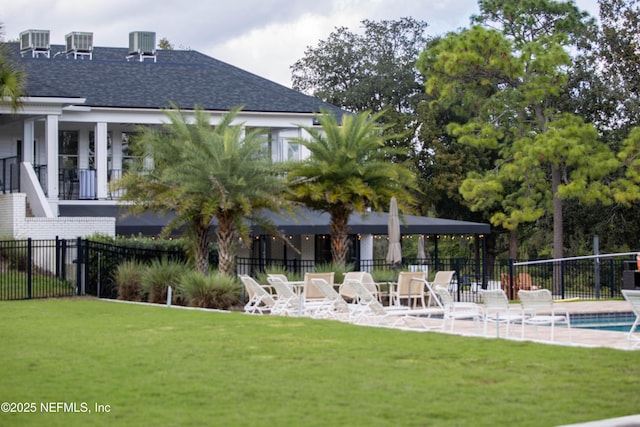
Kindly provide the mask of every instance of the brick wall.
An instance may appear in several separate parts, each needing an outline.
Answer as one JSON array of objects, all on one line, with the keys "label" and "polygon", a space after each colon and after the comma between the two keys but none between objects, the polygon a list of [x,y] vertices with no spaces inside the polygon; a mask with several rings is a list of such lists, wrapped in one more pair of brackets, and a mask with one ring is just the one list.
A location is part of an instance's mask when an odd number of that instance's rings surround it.
[{"label": "brick wall", "polygon": [[86,237],[98,233],[115,237],[115,227],[116,219],[112,217],[62,217],[54,218],[26,217],[26,195],[22,193],[0,195],[0,238],[24,239],[28,238],[37,239],[54,239],[58,237],[62,239],[73,239],[79,237]]}]

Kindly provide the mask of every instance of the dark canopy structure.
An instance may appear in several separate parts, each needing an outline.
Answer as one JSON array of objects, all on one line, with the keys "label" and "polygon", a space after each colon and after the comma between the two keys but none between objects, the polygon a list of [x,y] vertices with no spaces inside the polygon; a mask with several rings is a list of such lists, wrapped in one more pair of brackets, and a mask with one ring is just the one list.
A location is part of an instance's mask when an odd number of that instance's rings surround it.
[{"label": "dark canopy structure", "polygon": [[[124,206],[112,205],[94,205],[59,205],[60,216],[71,217],[116,217],[116,234],[121,235],[158,235],[171,217],[149,212],[142,215],[126,215],[128,209]],[[491,229],[489,224],[410,215],[402,215],[401,220],[401,234],[448,235],[482,235],[489,234]],[[264,215],[273,222],[282,233],[294,235],[323,235],[330,234],[329,226],[330,218],[329,213],[303,209],[299,209],[294,217],[287,214],[282,216],[269,212]],[[364,215],[352,214],[349,220],[351,234],[363,234],[386,235],[388,228],[388,213],[379,213],[374,212]],[[254,235],[269,234],[255,225],[252,230]]]}]

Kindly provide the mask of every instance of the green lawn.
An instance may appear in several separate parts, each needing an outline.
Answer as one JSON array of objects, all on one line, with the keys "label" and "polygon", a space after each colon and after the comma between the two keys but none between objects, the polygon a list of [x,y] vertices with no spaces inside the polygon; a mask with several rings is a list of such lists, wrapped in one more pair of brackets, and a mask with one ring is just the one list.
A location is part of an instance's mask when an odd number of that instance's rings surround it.
[{"label": "green lawn", "polygon": [[[48,425],[165,426],[191,425],[252,426],[548,426],[634,414],[640,411],[640,352],[578,348],[363,327],[329,321],[197,311],[125,304],[79,298],[0,302],[0,402],[15,402],[13,409],[21,407],[36,409],[36,413],[0,413],[0,426]],[[57,413],[43,413],[44,409],[59,409]],[[100,405],[104,412],[96,413],[96,404]],[[72,409],[88,412],[63,412]]]}]

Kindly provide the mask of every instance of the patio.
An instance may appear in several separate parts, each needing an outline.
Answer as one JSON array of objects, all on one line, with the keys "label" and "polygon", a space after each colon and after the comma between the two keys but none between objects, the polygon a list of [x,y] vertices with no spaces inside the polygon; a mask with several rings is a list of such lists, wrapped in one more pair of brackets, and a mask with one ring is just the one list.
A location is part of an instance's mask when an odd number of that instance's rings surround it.
[{"label": "patio", "polygon": [[[540,340],[535,341],[549,344],[588,347],[603,347],[627,350],[629,349],[626,332],[620,332],[579,328],[571,327],[571,341],[569,341],[567,328],[557,327],[555,331],[555,341],[551,343],[543,339],[549,336],[548,327],[538,326]],[[608,300],[606,301],[586,301],[562,302],[556,304],[567,308],[571,314],[594,313],[624,313],[632,311],[628,302],[623,300]],[[479,336],[472,321],[461,320],[456,322],[453,334],[465,336]],[[525,326],[525,341],[532,341],[535,335],[534,326]],[[441,319],[431,319],[427,321],[433,323],[433,327],[430,331],[445,333],[451,333],[448,331],[440,331]],[[516,325],[512,331],[509,339],[520,340],[520,325]],[[496,326],[491,324],[487,337],[496,338]],[[499,338],[505,339],[505,328],[501,325]]]}]

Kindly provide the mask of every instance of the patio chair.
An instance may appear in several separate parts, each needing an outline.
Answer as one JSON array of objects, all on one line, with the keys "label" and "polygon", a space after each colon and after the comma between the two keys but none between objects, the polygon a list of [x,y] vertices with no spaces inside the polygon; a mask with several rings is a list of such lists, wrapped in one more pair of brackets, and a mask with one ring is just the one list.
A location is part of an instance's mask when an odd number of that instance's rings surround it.
[{"label": "patio chair", "polygon": [[282,280],[282,275],[268,275],[267,279],[277,296],[274,307],[272,309],[271,313],[281,315],[290,316],[294,315],[301,316],[305,313],[302,299],[286,281]]},{"label": "patio chair", "polygon": [[439,286],[443,287],[448,290],[452,290],[452,286],[456,272],[454,271],[438,271],[435,276],[431,284],[432,289],[435,289],[435,287]]},{"label": "patio chair", "polygon": [[518,290],[518,296],[521,302],[523,313],[521,336],[524,340],[526,325],[532,325],[536,327],[536,339],[538,336],[538,326],[550,326],[550,341],[554,342],[554,329],[557,324],[566,325],[569,337],[569,341],[571,341],[571,337],[570,318],[568,310],[554,305],[552,294],[548,289],[541,289],[539,290]]},{"label": "patio chair", "polygon": [[312,317],[317,318],[327,318],[337,320],[350,320],[350,308],[346,301],[342,297],[324,278],[312,278],[312,282],[315,287],[323,296],[323,298],[316,309],[312,313]]},{"label": "patio chair", "polygon": [[514,276],[512,276],[508,273],[501,273],[501,289],[504,291],[508,298],[512,298],[515,299],[520,288],[517,278]]},{"label": "patio chair", "polygon": [[400,272],[395,286],[390,287],[390,301],[396,306],[402,306],[402,301],[406,300],[409,307],[413,300],[413,307],[416,308],[419,301],[422,308],[426,308],[427,304],[424,297],[425,297],[426,289],[424,285],[426,282],[426,274],[423,270],[416,272]]},{"label": "patio chair", "polygon": [[438,285],[433,288],[444,309],[444,312],[442,324],[442,330],[446,330],[446,324],[449,319],[450,323],[450,331],[454,332],[454,323],[456,319],[470,319],[474,320],[476,331],[479,331],[479,323],[482,318],[482,313],[481,308],[478,304],[471,302],[458,302],[454,301],[449,292],[448,288]]},{"label": "patio chair", "polygon": [[381,294],[379,285],[374,280],[370,273],[366,272],[347,272],[344,276],[343,283],[339,287],[339,293],[345,300],[354,301],[357,297],[356,291],[352,288],[348,282],[351,280],[357,280],[370,290],[369,291],[379,300]]},{"label": "patio chair", "polygon": [[304,276],[304,281],[302,293],[305,301],[321,300],[324,299],[324,295],[316,288],[312,281],[314,278],[318,278],[323,279],[333,287],[335,272],[316,273],[312,273],[308,272]]},{"label": "patio chair", "polygon": [[621,291],[626,301],[628,301],[631,306],[636,318],[630,330],[627,335],[627,341],[630,348],[635,348],[640,347],[640,334],[636,333],[636,329],[640,324],[640,290],[634,290],[624,289]]},{"label": "patio chair", "polygon": [[540,286],[533,284],[533,282],[532,278],[530,274],[525,272],[520,272],[518,275],[517,285],[519,290],[521,289],[524,290],[536,290],[540,289]]},{"label": "patio chair", "polygon": [[435,314],[440,315],[444,312],[441,306],[414,309],[404,306],[398,306],[384,307],[373,295],[365,285],[356,280],[350,280],[349,284],[357,292],[357,304],[353,305],[351,313],[352,322],[357,323],[381,326],[396,327],[401,325],[408,328],[415,328],[417,324],[421,329],[430,329],[433,327],[426,322]]},{"label": "patio chair", "polygon": [[267,311],[271,313],[271,309],[276,305],[276,302],[272,295],[268,292],[257,282],[251,277],[247,275],[239,275],[240,278],[246,290],[250,300],[245,304],[244,309],[245,313],[258,314],[263,314]]},{"label": "patio chair", "polygon": [[499,336],[499,330],[500,324],[506,324],[506,337],[509,338],[510,324],[522,321],[523,315],[521,307],[514,307],[510,304],[505,292],[501,289],[495,289],[491,290],[481,290],[481,294],[484,305],[483,309],[484,329],[484,335],[487,336],[488,323],[492,322],[496,324],[496,336]]}]

